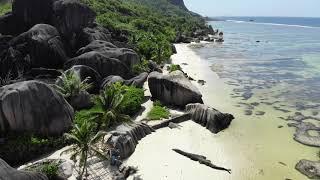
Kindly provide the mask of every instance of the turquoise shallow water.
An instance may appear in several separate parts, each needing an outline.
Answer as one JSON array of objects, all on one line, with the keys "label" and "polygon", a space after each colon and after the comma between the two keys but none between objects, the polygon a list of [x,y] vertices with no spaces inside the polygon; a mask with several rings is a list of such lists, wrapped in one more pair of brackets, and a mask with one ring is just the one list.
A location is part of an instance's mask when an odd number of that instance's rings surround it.
[{"label": "turquoise shallow water", "polygon": [[[264,90],[264,95],[282,102],[288,106],[296,108],[298,110],[312,109],[319,112],[320,105],[320,28],[309,28],[280,25],[265,24],[228,22],[211,22],[213,26],[224,31],[225,35],[225,42],[222,44],[211,44],[201,48],[195,49],[196,53],[213,65],[212,69],[219,74],[220,78],[226,79],[228,84],[234,87],[234,94],[230,94],[235,97],[239,96],[243,100],[247,100],[258,95],[253,92]],[[272,90],[277,88],[277,92]]]}]

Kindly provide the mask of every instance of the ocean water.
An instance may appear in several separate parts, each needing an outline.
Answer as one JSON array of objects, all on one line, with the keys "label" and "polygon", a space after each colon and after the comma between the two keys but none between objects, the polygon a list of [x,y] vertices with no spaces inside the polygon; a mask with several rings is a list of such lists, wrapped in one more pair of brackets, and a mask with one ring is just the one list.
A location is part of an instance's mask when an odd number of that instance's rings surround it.
[{"label": "ocean water", "polygon": [[[252,19],[259,19],[259,23],[227,21],[223,22],[212,22],[211,24],[225,32],[225,42],[222,44],[212,44],[196,50],[201,56],[212,64],[212,68],[222,78],[228,79],[227,83],[234,87],[234,92],[231,96],[242,98],[242,100],[248,100],[254,96],[260,95],[262,100],[266,97],[271,97],[277,100],[277,105],[282,103],[281,107],[274,107],[286,112],[285,108],[298,110],[310,110],[316,116],[320,109],[320,28],[306,26],[312,24],[320,24],[320,18],[307,18],[304,24],[302,23],[304,18],[299,18],[295,21],[291,18],[251,18]],[[285,23],[285,19],[290,19],[288,25],[274,25],[278,22]],[[264,19],[268,19],[267,23],[261,23]],[[299,26],[291,26],[291,24],[299,24]],[[310,20],[315,19],[314,23]]]}]

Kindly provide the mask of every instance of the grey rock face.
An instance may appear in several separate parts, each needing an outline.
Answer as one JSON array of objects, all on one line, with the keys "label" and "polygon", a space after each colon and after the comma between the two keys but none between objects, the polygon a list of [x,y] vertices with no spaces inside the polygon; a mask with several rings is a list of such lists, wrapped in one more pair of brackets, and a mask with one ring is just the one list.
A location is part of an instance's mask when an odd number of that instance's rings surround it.
[{"label": "grey rock face", "polygon": [[79,56],[71,59],[67,62],[65,64],[65,70],[67,67],[67,69],[75,65],[85,65],[90,67],[99,73],[102,77],[106,77],[110,75],[118,75],[122,77],[131,77],[131,72],[127,66],[122,62],[119,60],[114,58],[110,58],[100,53],[95,51],[91,51],[91,52],[86,53]]},{"label": "grey rock face", "polygon": [[0,179],[3,180],[48,180],[48,178],[44,175],[39,173],[23,171],[19,171],[15,169],[10,166],[4,161],[1,158],[0,161]]},{"label": "grey rock face", "polygon": [[106,57],[110,58],[114,58],[119,60],[127,66],[127,67],[132,68],[132,67],[140,62],[140,59],[138,55],[134,50],[125,48],[118,48],[112,44],[108,42],[100,41],[94,41],[88,45],[87,46],[80,49],[77,54],[82,54],[87,52],[94,51],[98,52],[102,54]]},{"label": "grey rock face", "polygon": [[79,49],[76,54],[79,55],[92,51],[96,51],[101,52],[104,50],[102,49],[109,48],[116,48],[118,47],[113,44],[109,42],[100,40],[95,40],[93,41],[89,44],[86,46]]},{"label": "grey rock face", "polygon": [[162,73],[162,69],[153,61],[151,60],[149,61],[148,62],[148,67],[150,70],[150,72],[156,71]]},{"label": "grey rock face", "polygon": [[189,104],[185,107],[187,112],[191,113],[191,119],[197,123],[200,124],[205,127],[213,133],[217,133],[225,129],[229,126],[231,122],[234,118],[232,114],[222,113],[217,110],[213,108],[211,108],[205,105],[196,103],[197,104]]},{"label": "grey rock face", "polygon": [[300,172],[308,177],[308,178],[313,179],[320,179],[320,164],[319,160],[318,162],[306,160],[301,160],[296,164],[295,168]]},{"label": "grey rock face", "polygon": [[154,130],[150,127],[147,125],[143,123],[133,123],[129,124],[123,124],[117,127],[114,131],[110,132],[112,136],[108,139],[106,143],[112,146],[117,149],[120,153],[120,155],[121,159],[125,159],[127,158],[134,152],[139,140],[140,140],[149,134],[151,134]]},{"label": "grey rock face", "polygon": [[77,65],[73,66],[64,73],[70,73],[68,72],[73,71],[80,77],[81,81],[85,80],[87,78],[89,78],[88,84],[89,82],[92,86],[93,87],[88,90],[89,93],[98,93],[99,91],[101,80],[102,79],[100,75],[97,71],[92,68],[88,66],[82,65]]},{"label": "grey rock face", "polygon": [[125,84],[129,86],[134,86],[140,88],[142,88],[148,77],[148,73],[141,73],[141,74],[135,77],[125,81]]},{"label": "grey rock face", "polygon": [[35,25],[35,24],[46,23],[50,23],[51,19],[52,11],[52,4],[53,0],[14,0],[12,5],[12,9],[13,13],[17,19],[21,19],[26,27],[31,27]]},{"label": "grey rock face", "polygon": [[45,24],[37,24],[28,31],[24,33],[13,39],[10,43],[13,47],[17,47],[17,49],[21,49],[20,51],[24,54],[30,54],[30,61],[31,67],[36,68],[41,68],[39,67],[57,69],[62,67],[65,62],[66,62],[67,58],[64,47],[58,32],[55,27]]},{"label": "grey rock face", "polygon": [[77,44],[78,49],[87,45],[91,43],[96,40],[98,40],[106,42],[110,42],[111,40],[111,34],[108,30],[101,26],[97,26],[95,27],[87,27],[83,29],[82,30],[78,35],[77,40],[78,41]]},{"label": "grey rock face", "polygon": [[16,35],[21,33],[25,31],[26,30],[24,26],[22,21],[16,18],[12,13],[9,13],[5,15],[0,17],[0,34],[7,35]]},{"label": "grey rock face", "polygon": [[81,31],[83,28],[88,27],[93,24],[96,15],[94,11],[89,8],[88,6],[81,3],[77,0],[58,0],[53,3],[53,23],[58,29],[62,36],[66,37],[72,35]]},{"label": "grey rock face", "polygon": [[125,80],[121,77],[120,76],[116,76],[110,75],[112,76],[109,76],[103,79],[101,86],[101,89],[104,89],[111,86],[113,84],[118,82],[122,84],[123,84]]},{"label": "grey rock face", "polygon": [[25,81],[5,86],[0,89],[0,134],[4,134],[10,132],[24,133],[27,132],[47,136],[53,136],[62,134],[71,128],[74,114],[74,112],[72,108],[62,96],[46,84],[36,81]]},{"label": "grey rock face", "polygon": [[150,90],[153,98],[160,100],[162,103],[177,106],[183,107],[190,103],[202,103],[202,96],[198,89],[187,79],[181,71],[174,71],[168,75],[164,75],[160,73],[156,72],[149,73],[148,81]]},{"label": "grey rock face", "polygon": [[76,110],[86,109],[91,107],[95,104],[91,101],[91,97],[89,93],[85,91],[83,91],[78,94],[78,95],[70,97],[71,98],[67,98],[68,101],[72,107]]}]

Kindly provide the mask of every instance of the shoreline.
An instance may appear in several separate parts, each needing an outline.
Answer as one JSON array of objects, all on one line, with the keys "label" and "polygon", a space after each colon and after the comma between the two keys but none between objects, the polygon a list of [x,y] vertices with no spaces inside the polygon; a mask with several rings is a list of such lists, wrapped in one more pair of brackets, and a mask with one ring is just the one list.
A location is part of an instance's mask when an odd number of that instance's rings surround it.
[{"label": "shoreline", "polygon": [[[277,119],[277,113],[271,109],[264,109],[272,113],[262,116],[244,116],[242,107],[235,107],[237,100],[230,97],[232,90],[216,73],[211,70],[211,64],[205,61],[191,49],[189,44],[175,44],[178,53],[172,56],[172,63],[181,65],[183,71],[196,80],[205,80],[206,84],[202,86],[196,81],[191,81],[199,89],[203,96],[204,103],[223,112],[227,112],[235,115],[236,119],[232,122],[229,128],[216,135],[212,134],[202,127],[192,122],[186,122],[181,124],[183,127],[179,130],[171,130],[167,128],[162,129],[144,138],[137,146],[136,150],[130,158],[126,161],[126,165],[137,166],[142,178],[147,179],[153,178],[154,179],[209,179],[213,177],[220,179],[265,179],[280,178],[305,179],[306,177],[294,169],[297,162],[301,159],[316,159],[317,155],[316,148],[306,147],[296,142],[291,138],[294,132],[294,128],[289,128],[277,129],[278,125],[286,126],[286,122]],[[180,157],[170,150],[173,148],[178,148],[193,153],[201,154],[208,157],[215,164],[222,165],[233,170],[231,175],[230,175],[202,167],[196,163]],[[287,154],[282,148],[288,149]],[[263,110],[266,106],[261,106]],[[197,173],[191,173],[195,171],[196,168]]]}]

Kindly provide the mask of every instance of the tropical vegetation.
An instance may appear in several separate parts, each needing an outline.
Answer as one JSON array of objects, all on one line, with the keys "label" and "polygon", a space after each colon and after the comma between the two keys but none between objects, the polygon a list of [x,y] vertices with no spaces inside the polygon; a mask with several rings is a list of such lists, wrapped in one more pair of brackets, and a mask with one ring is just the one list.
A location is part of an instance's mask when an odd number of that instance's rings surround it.
[{"label": "tropical vegetation", "polygon": [[74,143],[74,144],[64,151],[61,153],[71,153],[71,157],[70,159],[79,164],[79,177],[77,178],[81,179],[88,174],[87,170],[88,164],[88,158],[94,156],[96,156],[102,159],[106,159],[109,158],[102,153],[104,152],[99,151],[99,146],[98,148],[99,143],[106,134],[106,132],[102,131],[97,132],[99,133],[94,133],[94,126],[92,122],[88,121],[82,121],[81,123],[77,123],[75,124],[73,130],[69,133],[65,133],[65,137]]},{"label": "tropical vegetation", "polygon": [[5,15],[3,14],[7,14],[6,13],[11,11],[11,3],[7,2],[3,2],[1,3],[0,1],[0,16]]},{"label": "tropical vegetation", "polygon": [[181,71],[182,69],[180,65],[172,64],[171,64],[168,69],[169,69],[169,72],[171,72],[179,70]]},{"label": "tropical vegetation", "polygon": [[61,73],[63,74],[59,77],[58,78],[58,82],[59,82],[57,86],[55,86],[58,91],[63,94],[65,98],[72,97],[78,95],[83,91],[86,91],[92,87],[93,86],[89,83],[90,78],[88,77],[84,80],[82,81],[80,77],[75,71],[71,70],[72,71],[68,71],[65,73]]},{"label": "tropical vegetation", "polygon": [[155,0],[157,1],[149,0],[80,0],[90,6],[98,14],[96,19],[98,23],[112,31],[114,38],[124,40],[131,44],[144,60],[153,60],[159,63],[169,59],[169,58],[172,53],[172,47],[171,43],[175,42],[176,36],[181,35],[192,36],[194,31],[207,28],[207,26],[204,19],[198,15],[169,3],[168,0]]},{"label": "tropical vegetation", "polygon": [[169,109],[162,105],[160,101],[155,101],[153,105],[153,108],[148,112],[147,117],[148,120],[158,120],[165,119],[169,118],[170,114]]}]

